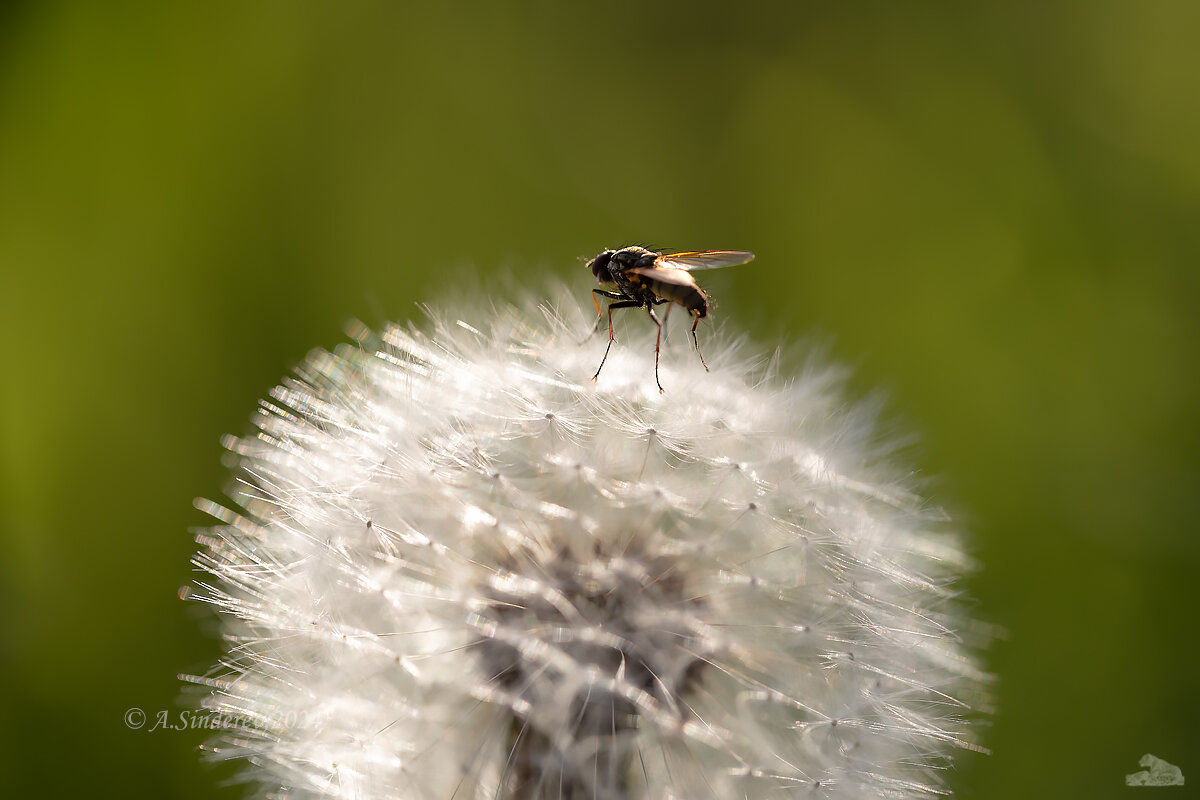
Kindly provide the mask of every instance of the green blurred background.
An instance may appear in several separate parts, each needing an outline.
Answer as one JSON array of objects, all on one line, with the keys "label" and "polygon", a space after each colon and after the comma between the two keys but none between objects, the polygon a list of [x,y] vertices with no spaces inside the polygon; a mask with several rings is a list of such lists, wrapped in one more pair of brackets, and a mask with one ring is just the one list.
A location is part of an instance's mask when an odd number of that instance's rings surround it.
[{"label": "green blurred background", "polygon": [[591,305],[580,257],[635,241],[685,249],[747,247],[759,254],[754,266],[705,276],[723,317],[764,344],[816,335],[856,368],[855,391],[886,387],[894,414],[923,435],[918,462],[940,480],[934,500],[956,508],[985,570],[970,581],[980,617],[1008,631],[988,653],[999,708],[983,738],[994,754],[962,756],[949,783],[963,798],[1126,797],[1123,778],[1150,751],[1200,782],[1200,690],[1197,675],[1198,312],[1200,304],[1200,5],[1196,2],[1000,2],[583,4],[203,3],[6,3],[0,16],[0,311],[2,315],[0,637],[0,775],[23,796],[238,798],[232,769],[199,763],[200,732],[129,731],[121,720],[126,709],[179,710],[177,673],[203,671],[220,653],[210,618],[175,595],[189,579],[193,496],[217,496],[225,483],[219,435],[245,432],[256,401],[311,347],[338,344],[346,319],[406,319],[473,269],[535,287],[550,272],[579,285],[579,303]]}]

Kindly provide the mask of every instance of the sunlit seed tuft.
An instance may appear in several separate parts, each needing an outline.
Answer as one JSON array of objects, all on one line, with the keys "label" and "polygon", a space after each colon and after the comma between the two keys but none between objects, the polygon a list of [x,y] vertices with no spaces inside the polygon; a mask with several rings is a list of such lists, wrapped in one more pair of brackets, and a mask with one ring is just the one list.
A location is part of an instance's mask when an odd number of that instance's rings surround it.
[{"label": "sunlit seed tuft", "polygon": [[662,355],[663,396],[653,381],[653,341],[631,321],[622,330],[598,383],[590,381],[605,341],[578,342],[593,323],[564,295],[557,303],[451,316],[432,315],[425,331],[393,326],[376,336],[357,326],[352,345],[314,354],[260,406],[257,436],[225,442],[239,460],[234,512],[208,500],[197,503],[221,524],[201,533],[196,565],[205,573],[190,596],[213,604],[224,621],[229,653],[212,674],[192,679],[207,689],[205,706],[245,721],[212,744],[216,756],[248,761],[247,777],[266,792],[288,797],[629,799],[635,798],[920,797],[944,792],[939,772],[955,749],[971,746],[964,718],[984,679],[963,642],[964,621],[956,581],[969,565],[943,515],[925,506],[886,461],[866,414],[846,409],[834,371],[813,369],[786,381],[719,334],[708,336],[708,374],[680,336]]}]

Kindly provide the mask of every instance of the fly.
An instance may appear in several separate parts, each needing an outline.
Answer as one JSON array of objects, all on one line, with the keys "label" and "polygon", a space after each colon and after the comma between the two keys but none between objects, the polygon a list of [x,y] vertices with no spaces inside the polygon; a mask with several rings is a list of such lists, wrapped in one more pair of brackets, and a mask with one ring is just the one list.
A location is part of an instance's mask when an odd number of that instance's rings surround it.
[{"label": "fly", "polygon": [[603,320],[598,301],[600,296],[612,299],[608,306],[609,343],[593,381],[597,380],[614,340],[612,313],[613,309],[645,307],[651,320],[658,326],[655,354],[655,377],[660,393],[664,391],[658,376],[658,367],[663,323],[654,312],[654,306],[668,304],[664,320],[669,316],[671,302],[683,306],[694,319],[691,329],[693,342],[704,368],[708,370],[700,349],[696,333],[697,324],[708,313],[708,296],[691,275],[692,271],[745,264],[755,258],[752,252],[740,250],[713,250],[672,253],[659,253],[640,246],[630,246],[615,250],[607,250],[592,259],[587,265],[599,283],[615,285],[616,290],[592,289],[598,318],[593,332],[598,331]]}]

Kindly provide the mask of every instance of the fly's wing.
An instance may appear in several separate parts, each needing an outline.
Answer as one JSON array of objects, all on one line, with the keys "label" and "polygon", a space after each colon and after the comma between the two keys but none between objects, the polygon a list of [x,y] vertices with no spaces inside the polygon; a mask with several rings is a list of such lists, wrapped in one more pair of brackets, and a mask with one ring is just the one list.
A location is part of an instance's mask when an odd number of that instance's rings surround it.
[{"label": "fly's wing", "polygon": [[685,269],[673,267],[653,266],[651,267],[636,267],[626,270],[626,274],[633,274],[644,277],[666,284],[681,286],[695,286],[696,282],[688,274]]},{"label": "fly's wing", "polygon": [[664,254],[655,261],[656,267],[670,269],[679,269],[689,271],[701,270],[740,265],[751,261],[754,257],[753,252],[738,250],[706,250]]}]

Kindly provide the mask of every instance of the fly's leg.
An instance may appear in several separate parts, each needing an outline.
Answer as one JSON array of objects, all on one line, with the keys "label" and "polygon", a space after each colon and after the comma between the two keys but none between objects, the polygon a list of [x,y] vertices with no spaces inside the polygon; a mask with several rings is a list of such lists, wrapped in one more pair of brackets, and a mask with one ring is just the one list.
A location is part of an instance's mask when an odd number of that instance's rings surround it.
[{"label": "fly's leg", "polygon": [[694,345],[702,363],[707,373],[709,370],[701,352],[696,333],[697,326],[700,320],[700,316],[696,315],[691,331],[691,335],[693,339]]},{"label": "fly's leg", "polygon": [[624,299],[625,295],[601,289],[592,289],[593,298],[596,309],[597,317],[596,323],[591,331],[586,338],[579,343],[582,344],[596,334],[600,329],[603,318],[598,302],[598,297],[601,296],[612,299]]},{"label": "fly's leg", "polygon": [[[596,372],[591,380],[596,381],[611,349],[611,345],[615,339],[612,322],[612,313],[613,309],[639,307],[644,304],[640,302],[631,300],[623,300],[610,303],[608,307],[608,325],[610,338],[603,358]],[[594,295],[603,291],[601,290],[593,290]]]},{"label": "fly's leg", "polygon": [[664,330],[664,342],[669,344],[669,326],[667,325],[672,307],[674,304],[667,300],[661,300],[655,304],[667,303],[667,309],[663,316],[662,323]]},{"label": "fly's leg", "polygon": [[655,377],[660,393],[664,393],[665,391],[661,384],[658,371],[659,362],[660,348],[663,330],[663,323],[659,321],[651,305],[646,306],[650,318],[658,327],[658,334],[656,339],[655,362]]}]

